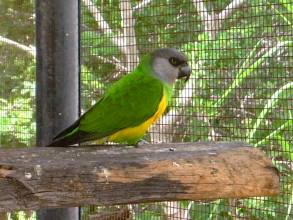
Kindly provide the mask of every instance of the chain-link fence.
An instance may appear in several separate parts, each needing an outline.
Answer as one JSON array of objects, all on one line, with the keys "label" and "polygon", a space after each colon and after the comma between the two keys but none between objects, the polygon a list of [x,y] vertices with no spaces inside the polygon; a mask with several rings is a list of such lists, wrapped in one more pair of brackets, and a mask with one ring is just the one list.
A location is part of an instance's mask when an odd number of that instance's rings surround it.
[{"label": "chain-link fence", "polygon": [[[257,198],[226,200],[170,202],[146,204],[135,204],[111,207],[81,207],[81,219],[204,219],[275,219],[288,220],[293,219],[293,186],[292,176],[293,146],[291,142],[293,129],[292,117],[293,79],[293,2],[289,0],[255,0],[213,1],[187,0],[179,1],[155,0],[133,1],[124,0],[108,1],[81,0],[80,5],[81,103],[82,112],[87,111],[106,90],[118,80],[136,67],[142,55],[157,48],[168,47],[179,49],[188,55],[193,72],[188,83],[177,82],[172,100],[163,116],[150,129],[144,138],[152,143],[161,142],[232,141],[247,141],[271,157],[274,164],[281,172],[281,195],[273,198]],[[1,59],[0,64],[1,71],[0,114],[0,147],[33,147],[35,142],[35,62],[34,0],[15,1],[3,0],[0,4],[1,27],[0,42]],[[33,212],[17,212],[7,215],[9,219],[35,219]]]}]

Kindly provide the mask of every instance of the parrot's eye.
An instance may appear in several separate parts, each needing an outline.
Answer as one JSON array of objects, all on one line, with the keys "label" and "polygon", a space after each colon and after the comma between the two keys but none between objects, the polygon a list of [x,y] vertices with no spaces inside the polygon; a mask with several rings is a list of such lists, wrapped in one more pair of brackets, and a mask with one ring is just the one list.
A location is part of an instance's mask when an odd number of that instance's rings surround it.
[{"label": "parrot's eye", "polygon": [[171,59],[169,60],[171,64],[175,66],[178,65],[179,65],[179,61],[178,58],[174,57],[171,57],[173,58],[169,58]]}]

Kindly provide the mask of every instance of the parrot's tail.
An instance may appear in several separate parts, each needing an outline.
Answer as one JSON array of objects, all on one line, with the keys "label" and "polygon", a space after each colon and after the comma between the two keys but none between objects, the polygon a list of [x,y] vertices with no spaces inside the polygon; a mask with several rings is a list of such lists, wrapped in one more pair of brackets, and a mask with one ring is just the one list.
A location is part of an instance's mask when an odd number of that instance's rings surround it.
[{"label": "parrot's tail", "polygon": [[61,137],[60,138],[60,134],[55,137],[52,142],[48,145],[45,147],[69,147],[76,144],[83,142],[97,140],[97,139],[101,141],[98,142],[102,144],[107,140],[100,137],[95,135],[97,134],[88,132],[77,130],[75,132],[65,136]]},{"label": "parrot's tail", "polygon": [[53,141],[53,142],[46,146],[47,147],[70,147],[70,146],[75,144],[79,142],[77,142],[70,139],[72,138],[63,137],[65,138],[62,138],[58,140]]},{"label": "parrot's tail", "polygon": [[84,138],[84,134],[82,134],[86,132],[84,132],[78,131],[74,133],[69,135],[63,136],[60,137],[60,134],[56,136],[50,144],[45,147],[67,147],[81,142],[85,141]]}]

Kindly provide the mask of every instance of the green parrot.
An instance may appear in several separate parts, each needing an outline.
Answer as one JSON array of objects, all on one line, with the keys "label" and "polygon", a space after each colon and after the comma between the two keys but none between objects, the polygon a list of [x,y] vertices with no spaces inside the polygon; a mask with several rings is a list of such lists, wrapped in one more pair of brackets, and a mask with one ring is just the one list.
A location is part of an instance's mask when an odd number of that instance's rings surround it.
[{"label": "green parrot", "polygon": [[55,137],[52,142],[46,147],[63,147],[83,142],[96,140],[100,145],[106,142],[125,143],[129,145],[136,145],[141,139],[150,126],[163,114],[172,95],[174,83],[176,79],[186,78],[185,82],[189,79],[191,72],[188,62],[187,56],[183,53],[177,50],[169,48],[162,48],[149,53],[143,57],[137,68],[125,76],[112,86],[101,99],[76,121],[70,126]]}]

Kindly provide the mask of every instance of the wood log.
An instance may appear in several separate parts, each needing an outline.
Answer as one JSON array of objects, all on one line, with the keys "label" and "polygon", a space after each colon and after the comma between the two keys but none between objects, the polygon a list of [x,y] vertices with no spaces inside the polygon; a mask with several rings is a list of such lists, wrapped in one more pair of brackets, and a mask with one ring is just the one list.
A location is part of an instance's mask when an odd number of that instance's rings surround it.
[{"label": "wood log", "polygon": [[271,160],[259,150],[244,142],[199,142],[197,143],[152,144],[140,146],[139,148],[123,146],[109,146],[53,148],[27,148],[6,150],[0,149],[0,211],[33,210],[39,209],[98,205],[106,205],[153,202],[160,201],[173,201],[230,198],[242,198],[256,196],[275,196],[279,194],[279,180],[278,171],[272,164]]}]

